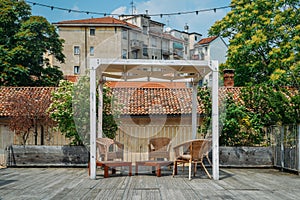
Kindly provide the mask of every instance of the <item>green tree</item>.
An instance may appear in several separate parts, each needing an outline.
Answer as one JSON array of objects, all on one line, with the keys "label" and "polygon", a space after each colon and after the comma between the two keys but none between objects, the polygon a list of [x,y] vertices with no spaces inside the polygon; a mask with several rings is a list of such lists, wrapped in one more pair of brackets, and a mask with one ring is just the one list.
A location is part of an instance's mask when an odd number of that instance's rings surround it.
[{"label": "green tree", "polygon": [[57,123],[57,127],[60,132],[65,135],[65,137],[69,138],[72,140],[72,144],[74,144],[78,145],[82,144],[81,141],[80,136],[77,134],[76,127],[73,116],[72,101],[72,99],[73,83],[69,82],[70,81],[61,80],[59,84],[59,86],[56,91],[52,92],[51,99],[51,103],[48,109],[49,115],[50,113],[50,118]]},{"label": "green tree", "polygon": [[[52,102],[48,110],[50,116],[57,124],[58,129],[68,138],[72,139],[72,145],[89,145],[90,123],[89,118],[90,120],[89,87],[89,78],[84,76],[80,78],[76,84],[64,80],[60,81],[59,87],[52,95]],[[111,104],[113,100],[110,94],[109,88],[105,87],[103,89],[103,107],[104,107],[102,115],[103,115],[103,129],[102,129],[104,137],[115,138],[116,132],[118,128],[116,121],[117,116],[112,114],[111,109]]]},{"label": "green tree", "polygon": [[1,13],[0,18],[0,85],[11,86],[53,86],[58,85],[59,80],[62,79],[62,73],[57,66],[51,66],[46,56],[51,55],[60,62],[64,62],[64,56],[62,52],[63,46],[63,41],[59,39],[59,35],[55,32],[55,27],[48,22],[44,17],[36,16],[31,16],[30,6],[25,3],[25,1],[9,0],[2,0],[0,3],[0,9]]},{"label": "green tree", "polygon": [[223,67],[235,69],[235,82],[236,86],[244,86],[248,84],[257,84],[269,82],[274,85],[295,87],[299,89],[300,73],[300,57],[299,53],[300,43],[300,21],[299,0],[231,0],[232,10],[221,20],[216,22],[209,30],[209,35],[218,35],[229,39],[229,44],[227,60]]}]

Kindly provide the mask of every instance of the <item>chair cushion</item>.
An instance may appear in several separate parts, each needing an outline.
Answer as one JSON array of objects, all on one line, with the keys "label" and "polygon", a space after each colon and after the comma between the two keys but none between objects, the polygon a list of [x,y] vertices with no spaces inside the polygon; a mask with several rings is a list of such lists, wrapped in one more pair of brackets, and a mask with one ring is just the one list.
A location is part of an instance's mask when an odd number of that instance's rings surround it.
[{"label": "chair cushion", "polygon": [[182,155],[178,157],[178,159],[187,160],[189,160],[191,157],[191,155]]}]

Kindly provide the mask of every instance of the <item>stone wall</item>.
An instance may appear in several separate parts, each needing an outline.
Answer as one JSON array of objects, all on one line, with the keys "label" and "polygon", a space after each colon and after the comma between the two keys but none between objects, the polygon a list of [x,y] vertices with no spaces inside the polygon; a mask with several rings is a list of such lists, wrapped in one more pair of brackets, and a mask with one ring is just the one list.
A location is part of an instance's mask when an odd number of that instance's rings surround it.
[{"label": "stone wall", "polygon": [[43,166],[87,166],[89,158],[89,153],[85,146],[29,146],[13,145],[7,153],[7,165],[10,166],[38,166],[36,167]]},{"label": "stone wall", "polygon": [[[8,159],[7,166],[16,166],[20,167],[25,166],[34,166],[38,167],[47,166],[87,166],[89,158],[89,151],[85,147],[79,146],[22,146],[14,145],[9,152],[7,152]],[[220,147],[220,167],[273,167],[273,149],[270,147]]]},{"label": "stone wall", "polygon": [[273,149],[272,147],[220,147],[219,150],[220,159],[219,160],[220,166],[227,167],[272,167],[273,165],[274,156]]}]

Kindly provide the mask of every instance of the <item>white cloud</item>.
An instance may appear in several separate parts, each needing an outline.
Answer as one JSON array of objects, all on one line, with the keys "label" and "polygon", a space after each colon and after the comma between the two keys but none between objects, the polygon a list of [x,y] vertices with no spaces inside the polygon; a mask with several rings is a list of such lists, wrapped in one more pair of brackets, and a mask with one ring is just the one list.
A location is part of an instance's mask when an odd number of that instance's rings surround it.
[{"label": "white cloud", "polygon": [[75,10],[79,11],[79,7],[76,5],[75,4],[72,8],[72,10]]},{"label": "white cloud", "polygon": [[123,6],[118,8],[114,10],[113,10],[111,14],[116,14],[120,15],[126,13],[127,11],[127,7]]}]

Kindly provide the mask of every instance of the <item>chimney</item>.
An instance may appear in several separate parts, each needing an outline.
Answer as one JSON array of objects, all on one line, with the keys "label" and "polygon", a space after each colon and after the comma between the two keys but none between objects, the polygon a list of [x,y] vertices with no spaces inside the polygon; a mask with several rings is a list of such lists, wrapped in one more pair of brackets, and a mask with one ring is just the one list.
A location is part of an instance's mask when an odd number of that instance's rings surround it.
[{"label": "chimney", "polygon": [[234,69],[224,69],[223,72],[224,83],[224,87],[234,87]]},{"label": "chimney", "polygon": [[188,34],[189,28],[189,27],[187,23],[186,23],[184,27],[184,32],[187,32]]}]

